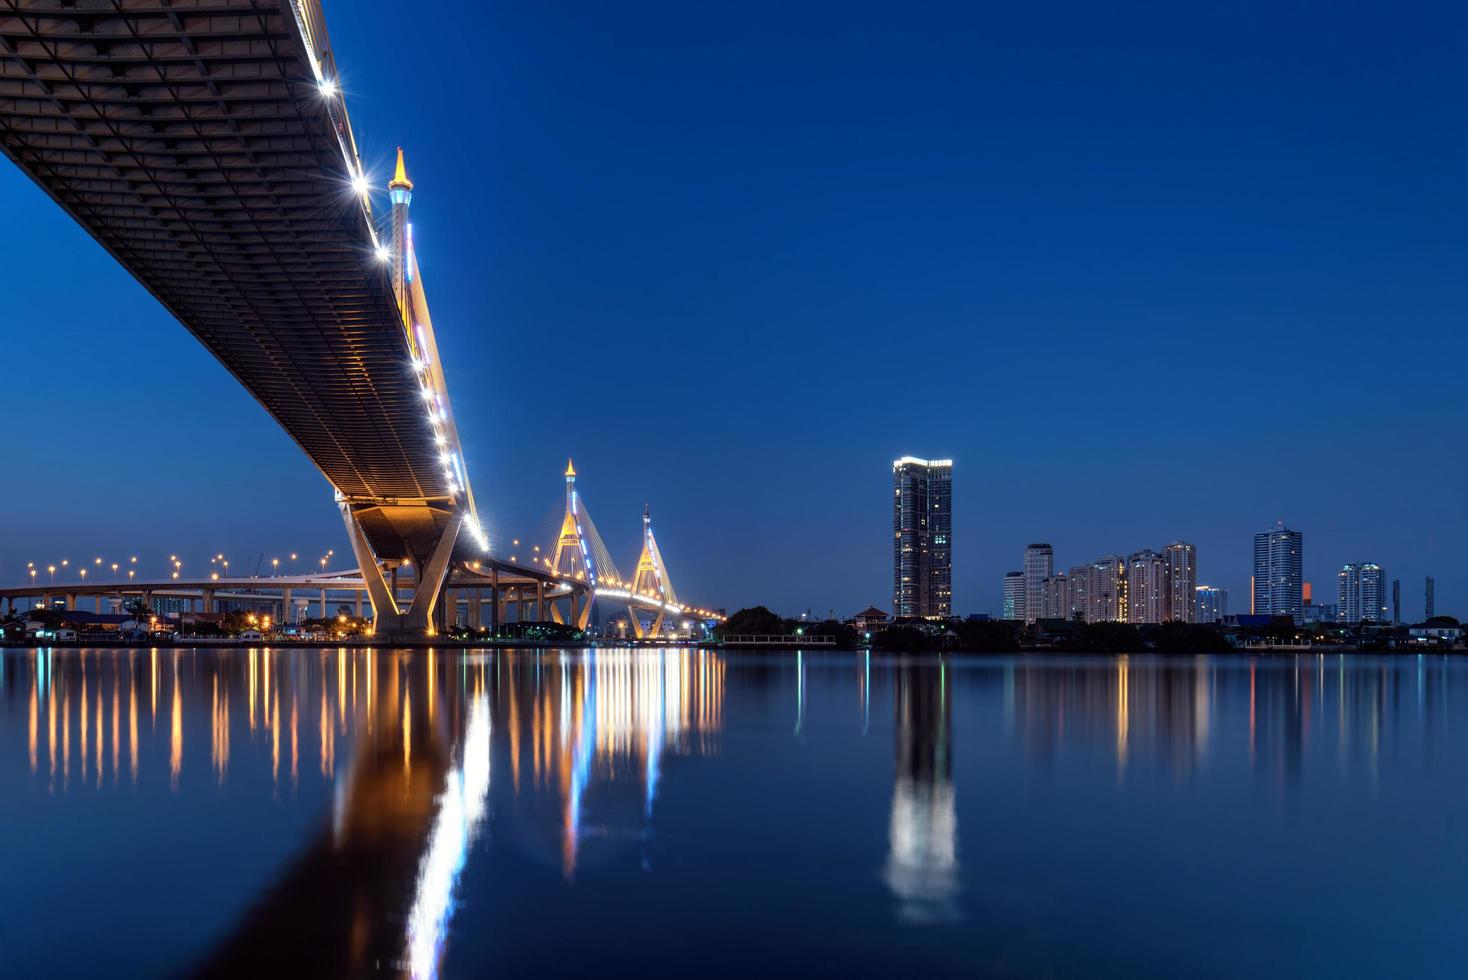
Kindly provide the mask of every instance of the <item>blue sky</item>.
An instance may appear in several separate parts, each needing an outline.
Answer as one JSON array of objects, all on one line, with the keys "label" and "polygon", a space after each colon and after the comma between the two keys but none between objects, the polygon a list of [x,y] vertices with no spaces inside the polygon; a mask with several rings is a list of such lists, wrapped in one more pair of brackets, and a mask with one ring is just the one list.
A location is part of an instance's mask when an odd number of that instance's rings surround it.
[{"label": "blue sky", "polygon": [[[1328,596],[1341,562],[1374,559],[1404,581],[1406,615],[1420,615],[1422,576],[1437,576],[1439,611],[1465,612],[1462,384],[1468,304],[1463,86],[1468,14],[1457,4],[1212,4],[443,3],[395,21],[404,4],[327,2],[328,20],[360,146],[382,179],[400,143],[415,181],[414,233],[478,500],[497,538],[542,534],[559,505],[564,458],[574,454],[587,501],[614,554],[631,566],[645,499],[680,593],[706,604],[849,612],[890,602],[890,459],[906,453],[955,458],[956,609],[997,612],[1000,580],[1029,540],[1051,541],[1061,566],[1186,538],[1198,544],[1200,579],[1232,588],[1234,610],[1245,608],[1251,534],[1280,518],[1305,532],[1307,576]],[[346,550],[325,482],[220,366],[30,183],[3,165],[11,315],[7,317],[8,516],[0,578],[21,582],[26,561],[131,554],[160,570],[170,551],[197,563],[222,550],[247,569],[258,555]]]}]

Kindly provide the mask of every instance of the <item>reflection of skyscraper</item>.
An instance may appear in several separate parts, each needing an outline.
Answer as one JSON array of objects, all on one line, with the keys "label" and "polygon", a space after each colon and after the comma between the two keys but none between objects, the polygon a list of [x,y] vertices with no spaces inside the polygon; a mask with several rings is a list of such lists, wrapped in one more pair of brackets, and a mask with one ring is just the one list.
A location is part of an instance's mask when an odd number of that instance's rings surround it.
[{"label": "reflection of skyscraper", "polygon": [[1262,615],[1290,615],[1298,619],[1302,616],[1303,598],[1302,561],[1303,542],[1301,532],[1288,529],[1280,521],[1275,529],[1254,535],[1254,557],[1251,612]]},{"label": "reflection of skyscraper", "polygon": [[1043,581],[1053,573],[1053,550],[1051,545],[1045,543],[1029,544],[1024,552],[1023,567],[1025,582],[1025,621],[1032,622],[1045,615],[1043,591]]},{"label": "reflection of skyscraper", "polygon": [[959,916],[955,901],[958,892],[957,819],[952,775],[951,726],[948,711],[945,672],[931,667],[908,666],[899,668],[895,676],[895,773],[889,833],[889,853],[882,877],[898,901],[898,916],[909,921],[944,921]]},{"label": "reflection of skyscraper", "polygon": [[893,462],[894,498],[894,553],[893,618],[946,618],[952,613],[952,461],[903,457]]}]

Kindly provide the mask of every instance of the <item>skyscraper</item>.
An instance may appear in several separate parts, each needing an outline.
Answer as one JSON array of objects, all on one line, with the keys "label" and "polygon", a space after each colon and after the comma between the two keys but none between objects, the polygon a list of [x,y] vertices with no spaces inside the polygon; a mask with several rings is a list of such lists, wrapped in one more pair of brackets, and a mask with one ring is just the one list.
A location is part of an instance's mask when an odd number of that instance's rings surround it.
[{"label": "skyscraper", "polygon": [[1086,620],[1091,623],[1104,622],[1125,622],[1128,618],[1128,602],[1127,559],[1117,554],[1099,559],[1090,566],[1088,580]]},{"label": "skyscraper", "polygon": [[1301,532],[1288,529],[1280,521],[1274,529],[1254,535],[1254,554],[1251,608],[1254,613],[1262,615],[1289,615],[1298,620],[1302,617],[1303,600],[1302,561],[1303,544]]},{"label": "skyscraper", "polygon": [[1133,554],[1128,561],[1126,584],[1127,604],[1126,620],[1132,623],[1142,624],[1159,623],[1163,621],[1169,598],[1169,589],[1167,577],[1167,565],[1162,556],[1150,549],[1144,549]]},{"label": "skyscraper", "polygon": [[1049,619],[1068,619],[1069,579],[1065,572],[1059,572],[1047,577],[1042,583],[1042,607],[1041,617]]},{"label": "skyscraper", "polygon": [[1041,543],[1028,545],[1024,552],[1023,567],[1025,578],[1025,620],[1032,622],[1045,614],[1042,590],[1043,581],[1053,573],[1053,550],[1050,544]]},{"label": "skyscraper", "polygon": [[894,551],[893,618],[945,618],[951,615],[952,601],[952,461],[903,457],[893,462],[894,498]]},{"label": "skyscraper", "polygon": [[1025,577],[1023,571],[1012,571],[1005,574],[1003,584],[1003,604],[1002,619],[1007,620],[1024,621],[1026,617]]},{"label": "skyscraper", "polygon": [[1167,569],[1168,592],[1163,621],[1196,622],[1196,550],[1193,544],[1182,541],[1175,541],[1165,547],[1163,554]]},{"label": "skyscraper", "polygon": [[1427,576],[1425,582],[1425,609],[1424,620],[1434,618],[1435,612],[1435,583],[1433,577]]},{"label": "skyscraper", "polygon": [[1366,622],[1380,622],[1385,618],[1384,574],[1380,566],[1373,563],[1347,563],[1338,573],[1338,594],[1337,615],[1340,621],[1350,624]]},{"label": "skyscraper", "polygon": [[1062,610],[1064,619],[1074,620],[1078,617],[1084,619],[1087,615],[1087,599],[1089,591],[1090,565],[1073,566],[1067,573],[1066,594]]},{"label": "skyscraper", "polygon": [[1228,589],[1201,585],[1196,587],[1196,606],[1195,621],[1199,623],[1221,623],[1228,614]]},{"label": "skyscraper", "polygon": [[1401,623],[1401,608],[1400,579],[1394,579],[1392,583],[1392,623],[1396,625]]}]

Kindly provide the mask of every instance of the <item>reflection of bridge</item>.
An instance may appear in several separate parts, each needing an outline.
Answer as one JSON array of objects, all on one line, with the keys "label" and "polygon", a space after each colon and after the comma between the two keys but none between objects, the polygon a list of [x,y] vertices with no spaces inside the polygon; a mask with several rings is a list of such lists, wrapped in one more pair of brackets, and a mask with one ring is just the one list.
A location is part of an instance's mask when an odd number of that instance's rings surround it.
[{"label": "reflection of bridge", "polygon": [[542,610],[560,598],[571,606],[566,619],[585,625],[592,585],[489,559],[491,548],[480,524],[408,222],[413,187],[399,150],[385,218],[373,214],[371,181],[359,158],[319,0],[221,0],[202,6],[138,0],[124,5],[11,5],[0,11],[0,148],[126,268],[227,368],[299,445],[332,485],[382,638],[430,635],[449,619],[442,603],[445,585],[494,588],[496,573],[533,584]]}]

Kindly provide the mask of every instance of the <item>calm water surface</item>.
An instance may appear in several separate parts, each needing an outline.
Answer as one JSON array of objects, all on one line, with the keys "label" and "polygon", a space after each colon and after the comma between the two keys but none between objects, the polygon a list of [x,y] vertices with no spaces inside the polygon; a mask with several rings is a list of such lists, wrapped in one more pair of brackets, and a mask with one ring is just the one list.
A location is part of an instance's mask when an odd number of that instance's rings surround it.
[{"label": "calm water surface", "polygon": [[745,656],[693,651],[553,651],[492,653],[263,650],[4,651],[0,666],[0,929],[5,976],[102,975],[782,975],[1239,976],[1463,976],[1468,959],[1468,661],[1448,658],[890,658],[853,654]]}]

